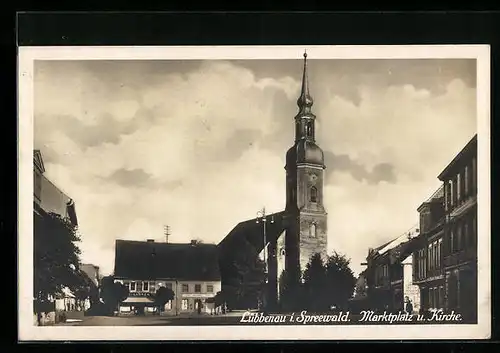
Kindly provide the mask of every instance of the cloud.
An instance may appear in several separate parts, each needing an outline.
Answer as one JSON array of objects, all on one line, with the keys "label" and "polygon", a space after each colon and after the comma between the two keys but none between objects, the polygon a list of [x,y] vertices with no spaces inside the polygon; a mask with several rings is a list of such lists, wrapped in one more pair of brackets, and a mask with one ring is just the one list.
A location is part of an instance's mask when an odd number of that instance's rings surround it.
[{"label": "cloud", "polygon": [[[163,225],[171,226],[170,241],[183,242],[196,238],[217,243],[239,222],[256,216],[255,212],[265,206],[271,213],[284,209],[285,186],[284,161],[286,151],[294,142],[294,117],[297,111],[296,100],[300,91],[301,64],[260,63],[252,68],[232,62],[207,61],[203,62],[131,62],[127,63],[37,62],[35,80],[35,147],[40,148],[46,162],[47,176],[75,200],[82,234],[83,257],[86,262],[95,262],[106,274],[113,270],[115,238],[135,239],[164,238]],[[353,270],[359,271],[367,249],[397,236],[417,221],[416,207],[439,186],[436,176],[463,146],[475,131],[475,88],[463,83],[460,70],[446,70],[449,79],[440,81],[443,87],[439,90],[409,81],[412,76],[418,82],[418,69],[411,77],[391,78],[389,85],[381,86],[380,82],[388,73],[367,61],[363,76],[353,69],[344,75],[340,86],[338,64],[324,62],[311,77],[311,92],[315,100],[313,110],[317,117],[317,143],[324,149],[326,158],[325,205],[328,212],[329,248],[345,253],[352,258]],[[259,67],[266,68],[266,75],[256,73]],[[358,100],[347,98],[355,92]],[[395,69],[393,75],[407,71]]]},{"label": "cloud", "polygon": [[127,186],[140,187],[146,185],[151,179],[152,176],[140,169],[126,170],[128,169],[118,169],[112,173],[112,175],[108,177],[108,179],[115,182],[120,185],[127,187]]},{"label": "cloud", "polygon": [[365,181],[371,184],[377,184],[380,182],[385,181],[391,183],[395,183],[397,178],[394,170],[394,166],[389,163],[380,163],[375,165],[370,172],[365,166],[353,160],[347,154],[337,155],[329,151],[325,151],[325,165],[332,167],[327,170],[327,179],[330,174],[336,171],[341,171],[350,173],[355,180],[360,181]]}]

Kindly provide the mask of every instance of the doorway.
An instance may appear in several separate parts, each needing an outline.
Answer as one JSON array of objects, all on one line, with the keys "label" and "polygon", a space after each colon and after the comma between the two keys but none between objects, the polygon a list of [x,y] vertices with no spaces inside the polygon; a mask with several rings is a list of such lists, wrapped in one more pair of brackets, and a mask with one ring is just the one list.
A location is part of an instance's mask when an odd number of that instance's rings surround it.
[{"label": "doorway", "polygon": [[203,305],[202,301],[200,299],[196,299],[195,302],[195,311],[199,314],[201,314]]}]

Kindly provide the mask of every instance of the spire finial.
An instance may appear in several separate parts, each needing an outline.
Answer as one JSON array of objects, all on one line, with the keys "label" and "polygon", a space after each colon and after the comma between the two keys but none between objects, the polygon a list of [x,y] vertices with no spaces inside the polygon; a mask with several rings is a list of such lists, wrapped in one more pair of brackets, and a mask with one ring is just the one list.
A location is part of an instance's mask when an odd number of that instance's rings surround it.
[{"label": "spire finial", "polygon": [[307,64],[307,53],[305,49],[303,54],[304,60],[303,76],[302,81],[302,85],[301,94],[297,101],[297,105],[298,105],[301,111],[305,113],[310,111],[310,109],[313,104],[313,100],[309,93],[308,81]]}]

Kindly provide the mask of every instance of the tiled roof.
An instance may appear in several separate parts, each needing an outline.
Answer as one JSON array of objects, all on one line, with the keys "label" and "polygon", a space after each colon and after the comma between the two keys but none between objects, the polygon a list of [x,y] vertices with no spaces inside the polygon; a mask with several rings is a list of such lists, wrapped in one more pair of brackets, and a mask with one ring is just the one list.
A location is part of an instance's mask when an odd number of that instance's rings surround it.
[{"label": "tiled roof", "polygon": [[213,244],[180,244],[136,241],[116,240],[115,247],[115,277],[121,278],[142,279],[169,279],[203,281],[216,281],[220,280],[220,275],[217,252],[217,246]]},{"label": "tiled roof", "polygon": [[[241,222],[234,227],[231,231],[219,244],[219,248],[231,250],[235,244],[244,241],[250,243],[259,253],[264,247],[263,226],[264,226],[262,222],[257,223],[255,218]],[[266,229],[266,237],[268,242],[274,241],[283,231],[285,228],[285,211],[276,213],[267,216]],[[272,219],[275,222],[271,222]]]}]

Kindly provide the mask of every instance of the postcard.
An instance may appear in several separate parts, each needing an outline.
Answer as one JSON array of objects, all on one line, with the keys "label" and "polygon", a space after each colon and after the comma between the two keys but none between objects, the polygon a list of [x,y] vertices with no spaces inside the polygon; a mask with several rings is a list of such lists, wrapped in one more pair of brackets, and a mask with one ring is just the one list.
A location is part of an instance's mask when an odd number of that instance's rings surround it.
[{"label": "postcard", "polygon": [[474,339],[489,338],[491,331],[490,234],[490,46],[480,45],[351,46],[19,47],[19,156],[19,231],[18,235],[19,341],[139,340],[277,340]]}]

